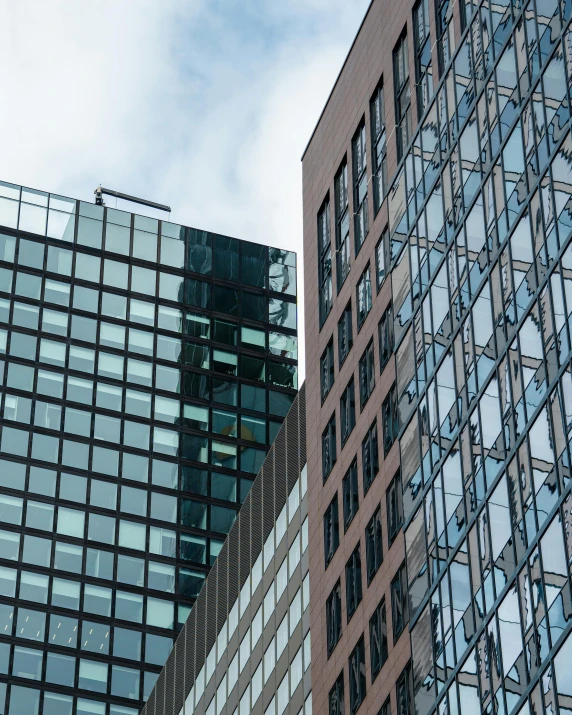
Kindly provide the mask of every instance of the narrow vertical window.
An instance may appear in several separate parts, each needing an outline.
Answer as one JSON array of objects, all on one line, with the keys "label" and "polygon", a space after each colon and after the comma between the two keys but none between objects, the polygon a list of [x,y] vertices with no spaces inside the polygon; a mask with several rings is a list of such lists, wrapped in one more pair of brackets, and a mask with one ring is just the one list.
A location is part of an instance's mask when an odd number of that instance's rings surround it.
[{"label": "narrow vertical window", "polygon": [[383,200],[387,192],[387,158],[385,113],[383,84],[380,83],[370,102],[370,119],[372,139],[372,162],[373,180],[374,214],[376,215],[380,208]]},{"label": "narrow vertical window", "polygon": [[324,481],[327,479],[336,461],[336,439],[335,416],[335,412],[330,419],[327,426],[322,435],[322,454],[323,476]]},{"label": "narrow vertical window", "polygon": [[384,437],[384,455],[386,456],[398,435],[399,429],[399,425],[396,394],[396,389],[394,384],[387,396],[382,406],[383,429]]},{"label": "narrow vertical window", "polygon": [[338,337],[339,365],[341,366],[345,360],[353,344],[352,317],[351,302],[349,302],[346,307],[338,323]]},{"label": "narrow vertical window", "polygon": [[368,523],[365,531],[366,545],[366,561],[367,581],[368,587],[377,572],[383,560],[381,510],[379,506],[371,519]]},{"label": "narrow vertical window", "polygon": [[393,639],[395,643],[403,631],[409,619],[408,608],[408,598],[405,568],[405,564],[403,564],[398,571],[391,583],[392,622],[393,630]]},{"label": "narrow vertical window", "polygon": [[401,477],[399,471],[391,482],[386,492],[387,512],[388,542],[390,546],[400,530],[403,520],[402,494]]},{"label": "narrow vertical window", "polygon": [[436,28],[437,35],[436,42],[438,50],[439,70],[439,75],[442,76],[451,58],[454,40],[453,33],[453,9],[454,3],[449,0],[436,0],[435,12],[436,16]]},{"label": "narrow vertical window", "polygon": [[320,363],[321,395],[322,402],[324,401],[334,382],[334,359],[333,338],[329,343],[321,358]]},{"label": "narrow vertical window", "polygon": [[415,62],[417,97],[418,115],[420,119],[428,105],[433,93],[433,82],[431,56],[431,47],[429,27],[428,0],[420,0],[414,9],[413,14],[414,39],[415,47]]},{"label": "narrow vertical window", "polygon": [[349,679],[350,701],[350,711],[352,715],[356,712],[366,696],[365,659],[365,653],[363,634],[356,646],[349,656]]},{"label": "narrow vertical window", "polygon": [[358,544],[352,555],[346,565],[346,597],[347,621],[349,622],[362,599],[362,587],[361,566],[360,545]]},{"label": "narrow vertical window", "polygon": [[366,133],[365,120],[363,120],[352,142],[353,164],[354,217],[354,228],[355,250],[356,256],[359,251],[367,235],[369,229],[368,206],[367,198],[368,194],[367,166],[366,149]]},{"label": "narrow vertical window", "polygon": [[336,253],[337,259],[336,263],[337,283],[338,293],[345,281],[350,269],[350,249],[349,226],[348,193],[348,177],[347,162],[345,159],[335,178],[335,205],[336,227]]},{"label": "narrow vertical window", "polygon": [[388,656],[387,626],[385,598],[379,604],[369,622],[370,644],[371,671],[372,683],[380,671]]},{"label": "narrow vertical window", "polygon": [[405,30],[393,52],[394,86],[396,122],[397,151],[398,161],[402,158],[410,140],[411,134],[411,95],[409,77],[408,54],[408,44]]},{"label": "narrow vertical window", "polygon": [[340,401],[341,442],[343,447],[355,425],[355,390],[354,379],[353,376],[342,394]]},{"label": "narrow vertical window", "polygon": [[345,711],[344,704],[344,690],[343,669],[329,693],[328,702],[329,715],[344,715]]},{"label": "narrow vertical window", "polygon": [[359,379],[360,401],[360,410],[364,407],[375,386],[374,351],[373,340],[372,340],[361,357],[359,363]]},{"label": "narrow vertical window", "polygon": [[346,530],[356,514],[359,507],[358,482],[357,463],[355,459],[343,478],[342,487],[343,499],[344,521],[344,530]]},{"label": "narrow vertical window", "polygon": [[393,352],[394,344],[394,332],[392,306],[390,304],[384,313],[380,321],[379,326],[380,366],[380,371],[382,371],[387,364]]},{"label": "narrow vertical window", "polygon": [[397,715],[410,715],[414,710],[413,687],[412,678],[411,663],[409,663],[402,672],[396,684]]},{"label": "narrow vertical window", "polygon": [[341,636],[342,632],[341,587],[339,579],[327,600],[326,605],[327,644],[328,655],[328,659]]},{"label": "narrow vertical window", "polygon": [[374,421],[362,443],[362,457],[363,483],[364,495],[368,491],[371,484],[377,474],[379,466],[377,432],[377,423]]},{"label": "narrow vertical window", "polygon": [[358,331],[363,324],[372,307],[371,277],[369,263],[368,265],[362,274],[356,288],[357,296],[358,326]]},{"label": "narrow vertical window", "polygon": [[320,282],[319,310],[320,328],[321,328],[332,307],[332,283],[331,260],[330,217],[330,205],[329,198],[326,199],[318,215],[318,237],[319,259],[319,284]]},{"label": "narrow vertical window", "polygon": [[375,257],[376,261],[376,286],[378,293],[389,270],[390,261],[389,259],[388,250],[389,246],[388,233],[387,228],[383,233],[376,247]]},{"label": "narrow vertical window", "polygon": [[339,527],[338,504],[337,492],[324,515],[324,535],[325,557],[325,566],[327,567],[339,545]]}]

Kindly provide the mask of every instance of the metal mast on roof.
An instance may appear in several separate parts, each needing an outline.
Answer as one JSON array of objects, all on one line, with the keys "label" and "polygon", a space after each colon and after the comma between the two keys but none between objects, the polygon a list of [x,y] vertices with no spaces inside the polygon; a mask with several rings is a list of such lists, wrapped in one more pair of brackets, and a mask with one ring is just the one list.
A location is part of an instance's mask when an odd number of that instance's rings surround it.
[{"label": "metal mast on roof", "polygon": [[171,209],[169,206],[161,204],[144,199],[139,198],[119,192],[98,186],[94,192],[96,205],[104,206],[103,194],[126,200],[135,203],[143,205],[171,213]]}]

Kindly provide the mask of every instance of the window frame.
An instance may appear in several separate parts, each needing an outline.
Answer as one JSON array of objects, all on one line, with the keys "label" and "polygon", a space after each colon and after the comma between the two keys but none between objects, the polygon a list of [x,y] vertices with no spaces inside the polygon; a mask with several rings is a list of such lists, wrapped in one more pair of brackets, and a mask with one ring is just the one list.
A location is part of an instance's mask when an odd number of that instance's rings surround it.
[{"label": "window frame", "polygon": [[383,534],[382,529],[381,506],[379,505],[373,514],[365,529],[366,559],[366,579],[368,588],[383,562]]},{"label": "window frame", "polygon": [[[331,244],[330,213],[330,199],[328,193],[318,213],[317,219],[318,231],[318,261],[319,283],[319,317],[320,331],[333,307]],[[323,302],[324,289],[329,283],[329,288],[327,292],[329,297],[326,303]]]},{"label": "window frame", "polygon": [[387,138],[385,112],[384,83],[382,77],[370,101],[370,127],[372,147],[372,168],[374,212],[374,216],[377,216],[387,192],[388,187],[387,170]]},{"label": "window frame", "polygon": [[336,266],[337,292],[339,293],[351,269],[351,259],[349,217],[348,172],[347,156],[345,156],[336,174],[334,179],[336,246]]},{"label": "window frame", "polygon": [[355,457],[343,478],[342,483],[343,511],[344,525],[344,532],[345,534],[359,509],[359,494],[358,479],[357,460]]},{"label": "window frame", "polygon": [[[340,543],[339,532],[339,511],[338,494],[337,490],[327,509],[323,517],[324,525],[324,539],[325,561],[325,570],[328,567]],[[331,532],[331,550],[328,548],[330,539],[327,535]]]},{"label": "window frame", "polygon": [[[358,542],[345,566],[346,588],[346,602],[347,622],[348,624],[357,610],[363,598],[363,588],[362,584],[360,542]],[[354,605],[350,609],[350,604]]]},{"label": "window frame", "polygon": [[374,342],[372,337],[361,357],[358,364],[359,391],[360,395],[360,410],[362,412],[375,387],[375,367]]},{"label": "window frame", "polygon": [[367,146],[365,117],[362,118],[352,141],[352,173],[353,195],[354,241],[354,248],[356,257],[363,245],[369,232],[368,197],[367,158]]}]

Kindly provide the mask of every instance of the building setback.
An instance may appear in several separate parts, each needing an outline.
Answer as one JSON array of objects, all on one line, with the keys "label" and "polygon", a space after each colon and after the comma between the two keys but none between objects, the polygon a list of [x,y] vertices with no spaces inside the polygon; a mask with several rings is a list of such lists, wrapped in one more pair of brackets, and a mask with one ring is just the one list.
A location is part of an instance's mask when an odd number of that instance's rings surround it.
[{"label": "building setback", "polygon": [[471,713],[569,713],[572,708],[571,493],[572,163],[571,110],[572,58],[571,2],[478,0],[401,2],[373,0],[304,154],[303,171],[309,545],[313,710],[321,715]]},{"label": "building setback", "polygon": [[270,715],[294,714],[311,715],[310,644],[308,545],[305,390],[302,386],[248,495],[141,715],[247,715],[251,713]]},{"label": "building setback", "polygon": [[136,715],[144,704],[180,630],[297,392],[296,282],[295,254],[6,183],[0,183],[0,326],[2,422],[0,440],[0,713],[11,715]]}]

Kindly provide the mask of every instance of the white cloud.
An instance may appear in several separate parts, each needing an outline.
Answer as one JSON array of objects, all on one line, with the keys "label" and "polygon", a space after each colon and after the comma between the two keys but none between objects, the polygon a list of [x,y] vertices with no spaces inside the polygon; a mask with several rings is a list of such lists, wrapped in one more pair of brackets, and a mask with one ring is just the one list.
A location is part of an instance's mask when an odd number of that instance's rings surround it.
[{"label": "white cloud", "polygon": [[[301,252],[302,235],[301,156],[368,4],[366,0],[289,0],[288,4],[265,0],[208,0],[100,0],[96,4],[65,0],[15,2],[0,0],[0,95],[4,98],[0,124],[3,142],[1,179],[90,200],[98,183],[172,205],[174,221]],[[302,298],[300,294],[299,326],[302,331]],[[299,264],[299,290],[304,285]],[[305,368],[301,353],[301,375]]]}]

